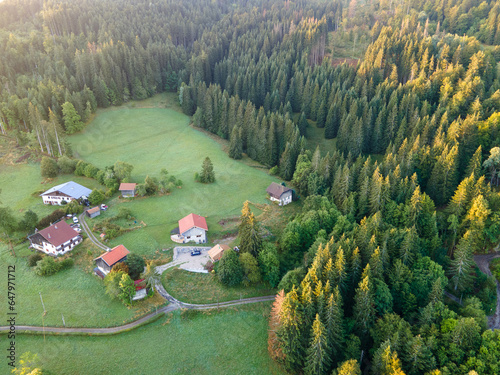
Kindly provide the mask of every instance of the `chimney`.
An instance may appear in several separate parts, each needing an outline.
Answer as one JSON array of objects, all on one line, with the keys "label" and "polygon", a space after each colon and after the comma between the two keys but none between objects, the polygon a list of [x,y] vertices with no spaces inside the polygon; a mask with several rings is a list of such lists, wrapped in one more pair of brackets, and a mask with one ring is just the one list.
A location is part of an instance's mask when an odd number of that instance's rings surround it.
[{"label": "chimney", "polygon": [[48,239],[52,238],[51,237],[50,232],[48,235]]},{"label": "chimney", "polygon": [[57,229],[57,225],[55,225],[54,228]]}]

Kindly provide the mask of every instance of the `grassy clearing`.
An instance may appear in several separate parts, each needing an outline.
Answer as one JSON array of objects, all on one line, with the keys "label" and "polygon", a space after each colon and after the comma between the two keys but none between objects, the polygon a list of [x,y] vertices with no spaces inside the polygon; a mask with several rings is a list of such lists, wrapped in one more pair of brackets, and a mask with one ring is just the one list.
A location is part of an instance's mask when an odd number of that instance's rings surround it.
[{"label": "grassy clearing", "polygon": [[219,283],[214,274],[204,274],[189,272],[175,267],[164,272],[162,276],[162,281],[165,288],[172,296],[183,302],[190,303],[212,303],[228,301],[244,298],[271,295],[276,293],[276,290],[263,285],[248,287],[241,286],[235,287],[227,287]]},{"label": "grassy clearing", "polygon": [[[182,180],[184,184],[181,189],[175,189],[171,195],[146,198],[136,198],[127,200],[116,197],[108,202],[111,212],[121,206],[129,208],[138,222],[142,221],[147,225],[110,241],[109,247],[122,243],[132,251],[146,255],[156,250],[174,245],[170,238],[170,231],[176,227],[179,219],[192,212],[206,216],[209,229],[209,242],[213,239],[212,233],[219,235],[225,229],[217,223],[222,219],[238,216],[245,200],[260,203],[266,203],[265,188],[273,181],[279,181],[261,168],[254,168],[240,162],[230,159],[216,140],[189,126],[189,118],[175,110],[171,96],[165,95],[153,100],[146,108],[127,108],[100,110],[94,120],[86,129],[84,133],[70,137],[70,141],[77,156],[100,167],[113,164],[117,160],[125,161],[135,166],[131,176],[134,182],[142,182],[147,175],[158,176],[161,169],[165,168],[173,175]],[[207,155],[213,162],[217,181],[213,184],[205,185],[194,182],[194,173],[200,171],[202,162]]]},{"label": "grassy clearing", "polygon": [[331,155],[336,149],[336,139],[325,139],[324,134],[324,128],[318,128],[315,122],[309,120],[309,126],[307,129],[307,135],[306,140],[307,148],[313,152],[314,152],[317,146],[319,145],[322,156],[326,155],[329,151]]},{"label": "grassy clearing", "polygon": [[[207,374],[286,374],[267,355],[267,318],[270,308],[270,302],[239,307],[201,312],[194,314],[182,314],[177,311],[151,324],[117,336],[89,337],[59,336],[46,336],[45,340],[40,336],[18,336],[16,340],[18,354],[28,351],[38,353],[42,369],[53,374],[117,374],[190,374],[202,375]],[[6,361],[0,361],[0,373],[7,373]]]},{"label": "grassy clearing", "polygon": [[331,58],[334,59],[340,58],[359,59],[363,58],[367,48],[371,41],[371,39],[368,32],[357,29],[349,32],[345,32],[341,30],[329,33],[329,48],[331,51]]}]

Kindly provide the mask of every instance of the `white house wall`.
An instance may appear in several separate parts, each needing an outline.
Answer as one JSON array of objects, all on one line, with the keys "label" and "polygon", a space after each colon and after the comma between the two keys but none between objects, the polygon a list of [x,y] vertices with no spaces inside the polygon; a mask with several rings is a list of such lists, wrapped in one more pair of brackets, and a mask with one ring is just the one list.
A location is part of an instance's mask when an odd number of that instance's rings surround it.
[{"label": "white house wall", "polygon": [[205,230],[200,228],[195,227],[181,234],[184,236],[184,242],[188,242],[193,241],[197,243],[205,243],[206,241],[206,232]]}]

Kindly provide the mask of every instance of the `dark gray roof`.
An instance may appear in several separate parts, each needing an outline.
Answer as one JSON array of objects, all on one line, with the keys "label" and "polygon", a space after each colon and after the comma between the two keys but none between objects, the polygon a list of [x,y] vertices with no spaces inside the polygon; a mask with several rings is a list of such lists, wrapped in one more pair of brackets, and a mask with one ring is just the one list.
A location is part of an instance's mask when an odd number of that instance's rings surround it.
[{"label": "dark gray roof", "polygon": [[272,197],[276,199],[279,199],[283,193],[287,192],[292,190],[292,189],[274,182],[272,182],[270,186],[266,189],[266,192]]}]

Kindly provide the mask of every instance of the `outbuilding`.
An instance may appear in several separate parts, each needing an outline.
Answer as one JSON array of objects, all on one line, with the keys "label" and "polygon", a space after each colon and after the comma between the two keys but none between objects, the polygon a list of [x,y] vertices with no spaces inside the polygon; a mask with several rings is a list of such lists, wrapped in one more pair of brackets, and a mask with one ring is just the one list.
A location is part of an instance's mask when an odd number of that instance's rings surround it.
[{"label": "outbuilding", "polygon": [[86,211],[86,215],[90,218],[93,218],[100,215],[100,207],[98,206],[95,207],[90,209]]},{"label": "outbuilding", "polygon": [[219,261],[226,250],[230,250],[230,247],[224,244],[218,244],[208,251],[208,254],[213,262]]},{"label": "outbuilding", "polygon": [[119,190],[124,198],[130,197],[134,197],[135,195],[136,183],[121,183],[119,187]]}]

